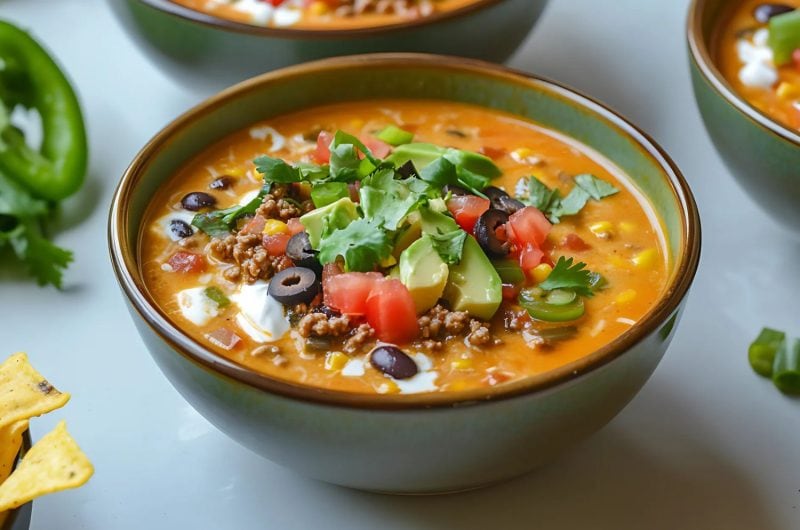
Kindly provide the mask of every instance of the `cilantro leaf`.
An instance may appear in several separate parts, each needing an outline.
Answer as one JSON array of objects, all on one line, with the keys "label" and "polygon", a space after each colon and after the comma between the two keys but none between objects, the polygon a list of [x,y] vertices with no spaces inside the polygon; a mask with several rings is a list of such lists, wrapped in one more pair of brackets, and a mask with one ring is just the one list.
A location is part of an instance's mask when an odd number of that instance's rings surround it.
[{"label": "cilantro leaf", "polygon": [[319,250],[319,259],[322,264],[332,263],[340,256],[344,258],[346,271],[371,272],[379,262],[389,256],[392,249],[392,245],[386,231],[373,221],[365,219],[359,219],[350,223],[344,228],[335,230],[322,237]]},{"label": "cilantro leaf", "polygon": [[379,225],[391,231],[395,231],[410,212],[420,204],[423,198],[421,194],[411,191],[409,183],[416,179],[401,180],[395,179],[395,171],[391,169],[383,169],[378,171],[361,181],[361,187],[359,191],[361,208],[365,218],[370,219]]},{"label": "cilantro leaf", "polygon": [[590,297],[594,295],[592,285],[596,282],[592,272],[586,269],[586,264],[582,262],[577,263],[573,265],[574,259],[561,256],[547,279],[538,285],[539,288],[546,291],[550,291],[558,289],[571,290],[583,296]]},{"label": "cilantro leaf", "polygon": [[581,211],[591,197],[585,190],[578,186],[575,186],[564,199],[562,199],[558,205],[549,212],[554,219],[560,220],[561,217],[575,215]]},{"label": "cilantro leaf", "polygon": [[619,192],[618,189],[609,183],[589,174],[582,174],[574,177],[577,186],[578,186],[591,196],[591,198],[595,200],[600,200],[604,198],[615,194]]},{"label": "cilantro leaf", "polygon": [[618,193],[618,189],[607,182],[588,174],[582,174],[574,177],[575,185],[566,197],[562,198],[559,189],[551,189],[534,176],[529,177],[529,197],[523,201],[540,210],[555,224],[560,222],[560,218],[577,214],[583,209],[590,199],[599,200]]},{"label": "cilantro leaf", "polygon": [[234,227],[237,220],[244,216],[254,214],[261,204],[270,186],[266,185],[257,196],[245,205],[235,205],[226,209],[218,210],[196,214],[192,220],[191,224],[211,236],[217,238],[221,238],[230,234]]},{"label": "cilantro leaf", "polygon": [[440,234],[432,233],[427,236],[431,238],[434,248],[443,260],[450,265],[457,264],[461,261],[464,245],[467,235],[465,231],[459,228],[450,232]]},{"label": "cilantro leaf", "polygon": [[551,189],[534,176],[531,175],[528,186],[529,194],[528,203],[543,212],[549,212],[558,207],[561,202],[561,193],[557,188]]},{"label": "cilantro leaf", "polygon": [[270,183],[292,183],[304,180],[301,170],[288,164],[284,161],[280,159],[274,158],[264,155],[253,160],[257,171],[262,174],[265,182]]}]

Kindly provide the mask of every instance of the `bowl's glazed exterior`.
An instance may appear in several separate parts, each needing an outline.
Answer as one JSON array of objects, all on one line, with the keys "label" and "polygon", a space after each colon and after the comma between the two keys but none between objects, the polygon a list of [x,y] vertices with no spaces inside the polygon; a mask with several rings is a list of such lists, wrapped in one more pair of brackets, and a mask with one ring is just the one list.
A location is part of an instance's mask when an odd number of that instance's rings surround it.
[{"label": "bowl's glazed exterior", "polygon": [[[696,269],[700,250],[699,219],[691,193],[675,167],[647,137],[603,106],[555,84],[484,63],[423,55],[374,55],[321,61],[262,76],[225,91],[172,123],[146,146],[125,174],[115,197],[110,215],[109,240],[113,265],[141,336],[162,371],[183,396],[214,425],[247,448],[310,477],[365,490],[401,493],[432,493],[470,489],[514,477],[539,466],[604,425],[620,411],[646,382],[665,352]],[[208,351],[172,325],[154,304],[142,282],[137,263],[138,232],[143,212],[154,190],[188,158],[211,143],[258,120],[319,104],[379,97],[442,99],[476,104],[525,116],[574,138],[605,155],[635,179],[636,185],[650,199],[663,222],[674,265],[667,293],[644,319],[613,343],[583,359],[552,372],[484,390],[404,396],[351,394],[302,386],[262,376]]]},{"label": "bowl's glazed exterior", "polygon": [[[0,526],[0,530],[28,530],[30,526],[33,502],[29,502],[9,512],[4,522]],[[22,445],[18,459],[18,462],[31,447],[32,444],[29,430],[23,434]]]},{"label": "bowl's glazed exterior", "polygon": [[690,9],[687,28],[691,74],[696,100],[710,137],[729,170],[744,189],[772,218],[792,232],[795,237],[800,238],[800,134],[776,122],[745,101],[727,82],[715,64],[713,42],[718,26],[731,4],[726,0],[694,0]]},{"label": "bowl's glazed exterior", "polygon": [[495,62],[504,62],[514,53],[530,32],[547,4],[547,0],[477,0],[475,4],[424,19],[387,26],[349,30],[306,30],[286,28],[276,29],[259,27],[227,21],[196,12],[166,0],[109,0],[120,20],[144,51],[167,73],[193,89],[211,93],[244,79],[276,69],[307,61],[336,56],[380,52],[420,52],[448,54],[482,59]]}]

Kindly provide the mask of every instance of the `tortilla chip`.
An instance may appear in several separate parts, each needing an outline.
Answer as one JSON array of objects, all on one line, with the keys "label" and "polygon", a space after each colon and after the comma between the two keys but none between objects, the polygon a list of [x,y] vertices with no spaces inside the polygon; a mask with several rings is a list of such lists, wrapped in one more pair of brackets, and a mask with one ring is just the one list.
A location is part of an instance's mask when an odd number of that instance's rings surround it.
[{"label": "tortilla chip", "polygon": [[65,405],[70,397],[68,393],[62,393],[49,384],[46,379],[29,364],[27,357],[24,353],[17,353],[5,361],[0,367],[0,427],[47,413]]},{"label": "tortilla chip", "polygon": [[28,420],[21,420],[5,427],[0,427],[0,484],[9,476],[16,462],[22,442],[22,435],[28,428]]},{"label": "tortilla chip", "polygon": [[81,486],[87,482],[94,472],[93,466],[67,431],[65,422],[61,421],[57,427],[34,445],[8,479],[0,485],[0,512],[16,508],[40,496]]}]

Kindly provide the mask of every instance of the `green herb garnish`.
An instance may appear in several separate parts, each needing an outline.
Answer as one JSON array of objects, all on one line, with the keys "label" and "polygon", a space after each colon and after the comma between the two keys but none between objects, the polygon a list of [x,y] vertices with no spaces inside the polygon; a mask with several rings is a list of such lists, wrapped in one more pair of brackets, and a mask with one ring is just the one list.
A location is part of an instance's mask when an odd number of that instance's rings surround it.
[{"label": "green herb garnish", "polygon": [[219,288],[215,286],[209,286],[204,291],[205,296],[215,302],[219,308],[223,308],[230,305],[230,301],[226,295]]},{"label": "green herb garnish", "polygon": [[458,264],[461,260],[464,244],[468,235],[463,229],[457,229],[443,234],[429,234],[435,250],[448,265]]},{"label": "green herb garnish", "polygon": [[554,223],[559,223],[562,217],[576,215],[583,209],[590,199],[599,200],[618,193],[618,189],[607,182],[588,174],[582,174],[574,177],[575,185],[568,195],[562,198],[560,191],[556,189],[551,189],[535,177],[530,177],[529,184],[529,196],[526,201],[530,205],[535,207],[541,211]]},{"label": "green herb garnish", "polygon": [[359,219],[349,223],[345,228],[337,229],[323,234],[319,247],[319,259],[322,264],[333,263],[340,256],[344,259],[346,271],[371,272],[379,262],[389,257],[392,249],[391,241],[386,230],[371,220]]},{"label": "green herb garnish", "polygon": [[219,238],[224,237],[230,234],[238,220],[244,216],[254,214],[261,204],[268,191],[268,186],[265,186],[257,196],[245,205],[235,205],[230,208],[197,214],[192,220],[191,224],[211,236]]},{"label": "green herb garnish", "polygon": [[574,262],[573,258],[566,258],[561,256],[547,279],[537,286],[544,291],[549,291],[560,289],[571,290],[583,296],[590,297],[594,295],[592,286],[595,281],[592,272],[586,269],[586,264],[582,262],[573,264]]}]

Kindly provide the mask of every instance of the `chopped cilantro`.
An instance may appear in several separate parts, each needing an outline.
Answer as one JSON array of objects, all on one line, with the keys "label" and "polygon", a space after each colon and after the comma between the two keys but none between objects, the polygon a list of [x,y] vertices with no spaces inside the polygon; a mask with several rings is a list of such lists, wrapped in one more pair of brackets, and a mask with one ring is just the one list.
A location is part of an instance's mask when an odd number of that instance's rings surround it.
[{"label": "chopped cilantro", "polygon": [[574,177],[575,185],[566,197],[562,198],[559,189],[551,189],[534,176],[530,177],[529,184],[529,196],[525,201],[530,205],[545,213],[552,223],[559,223],[561,217],[576,215],[582,210],[590,199],[599,200],[618,193],[618,189],[607,182],[588,174],[582,174]]},{"label": "chopped cilantro", "polygon": [[395,178],[395,171],[391,169],[383,169],[362,180],[360,190],[361,208],[365,217],[388,230],[394,231],[398,229],[401,223],[406,217],[422,200],[421,194],[413,192],[408,185],[413,179],[399,180]]},{"label": "chopped cilantro", "polygon": [[319,259],[322,264],[333,263],[340,256],[344,258],[346,271],[352,271],[365,272],[374,270],[379,263],[390,255],[392,249],[392,245],[387,233],[383,228],[371,220],[360,219],[350,223],[344,228],[324,234],[320,242]]},{"label": "chopped cilantro", "polygon": [[257,196],[245,205],[235,205],[226,209],[218,210],[197,214],[192,220],[191,224],[213,237],[224,237],[228,235],[234,227],[237,220],[246,215],[253,215],[261,204],[269,187],[267,184]]},{"label": "chopped cilantro", "polygon": [[593,276],[592,272],[586,269],[586,264],[582,262],[573,265],[573,258],[566,258],[561,255],[548,278],[537,286],[544,291],[552,291],[558,289],[570,290],[580,295],[590,297],[594,295],[592,286],[596,281]]},{"label": "chopped cilantro", "polygon": [[230,301],[226,295],[222,291],[222,290],[215,286],[209,286],[204,291],[205,296],[216,303],[219,308],[224,308],[230,305]]},{"label": "chopped cilantro", "polygon": [[443,260],[448,264],[458,264],[461,260],[464,245],[467,235],[465,231],[460,228],[443,234],[429,234],[433,244],[434,248]]},{"label": "chopped cilantro", "polygon": [[272,183],[291,183],[303,181],[305,179],[301,170],[288,164],[284,160],[273,158],[265,155],[255,159],[254,163],[258,172],[262,174],[265,182]]}]

